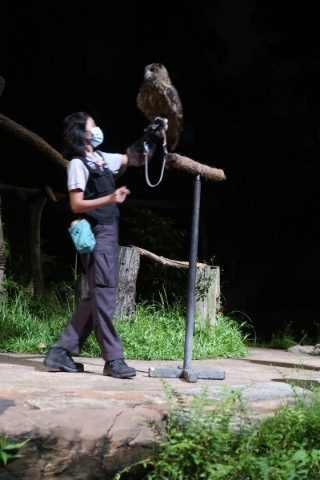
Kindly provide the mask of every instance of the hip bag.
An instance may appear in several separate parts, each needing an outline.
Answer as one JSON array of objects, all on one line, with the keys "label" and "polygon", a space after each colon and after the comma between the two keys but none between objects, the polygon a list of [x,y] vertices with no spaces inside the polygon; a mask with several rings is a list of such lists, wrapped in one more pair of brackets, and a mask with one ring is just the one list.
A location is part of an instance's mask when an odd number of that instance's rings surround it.
[{"label": "hip bag", "polygon": [[96,240],[90,224],[86,219],[81,219],[73,221],[68,229],[69,232],[75,247],[78,253],[89,253],[93,251],[96,243]]}]

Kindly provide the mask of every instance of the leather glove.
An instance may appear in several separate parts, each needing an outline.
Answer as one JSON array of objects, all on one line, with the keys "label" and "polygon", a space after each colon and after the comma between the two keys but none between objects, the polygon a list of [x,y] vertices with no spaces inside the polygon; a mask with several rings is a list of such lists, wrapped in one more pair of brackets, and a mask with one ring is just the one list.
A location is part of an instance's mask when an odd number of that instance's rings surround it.
[{"label": "leather glove", "polygon": [[156,117],[155,120],[144,129],[144,133],[134,144],[127,148],[126,153],[128,157],[128,166],[134,166],[138,167],[144,165],[146,161],[150,161],[158,147],[162,147],[164,156],[167,153],[165,132],[168,126],[168,119],[161,117]]}]

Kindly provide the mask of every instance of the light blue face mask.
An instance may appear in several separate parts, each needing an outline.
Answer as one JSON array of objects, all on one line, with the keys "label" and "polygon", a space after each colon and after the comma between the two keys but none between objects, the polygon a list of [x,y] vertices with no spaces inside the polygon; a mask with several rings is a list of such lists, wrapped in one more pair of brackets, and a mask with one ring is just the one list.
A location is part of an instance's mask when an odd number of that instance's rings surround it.
[{"label": "light blue face mask", "polygon": [[90,138],[91,145],[95,148],[101,144],[102,143],[104,139],[104,135],[100,127],[93,127],[91,130],[92,136],[91,140]]}]

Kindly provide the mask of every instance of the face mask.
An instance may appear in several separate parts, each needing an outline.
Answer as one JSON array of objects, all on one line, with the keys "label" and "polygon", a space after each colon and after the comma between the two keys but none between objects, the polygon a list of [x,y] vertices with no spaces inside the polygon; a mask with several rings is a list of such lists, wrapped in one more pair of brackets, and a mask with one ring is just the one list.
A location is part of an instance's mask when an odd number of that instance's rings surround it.
[{"label": "face mask", "polygon": [[102,130],[98,127],[93,127],[91,130],[92,136],[91,140],[90,138],[91,145],[95,148],[103,142],[104,138],[104,136]]}]

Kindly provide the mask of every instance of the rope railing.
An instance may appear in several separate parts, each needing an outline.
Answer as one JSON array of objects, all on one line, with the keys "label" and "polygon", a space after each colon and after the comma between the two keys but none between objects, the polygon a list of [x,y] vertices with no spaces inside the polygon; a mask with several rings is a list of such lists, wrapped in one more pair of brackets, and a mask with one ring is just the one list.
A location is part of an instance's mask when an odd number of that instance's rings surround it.
[{"label": "rope railing", "polygon": [[[130,245],[130,247],[137,249],[141,255],[149,258],[156,262],[166,266],[171,266],[175,267],[188,269],[189,267],[189,263],[188,261],[184,261],[169,259],[165,257],[157,255],[147,250],[140,247],[138,247],[134,245]],[[197,262],[197,267],[208,267],[208,265],[204,263]]]},{"label": "rope railing", "polygon": [[33,147],[37,149],[42,153],[53,160],[61,167],[66,168],[68,161],[57,151],[52,147],[43,139],[40,136],[29,130],[20,124],[12,120],[6,116],[0,113],[0,128],[4,129],[8,133],[17,137],[29,144]]}]

